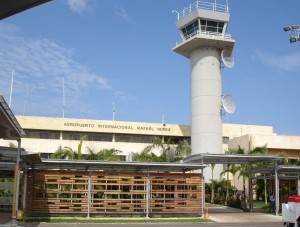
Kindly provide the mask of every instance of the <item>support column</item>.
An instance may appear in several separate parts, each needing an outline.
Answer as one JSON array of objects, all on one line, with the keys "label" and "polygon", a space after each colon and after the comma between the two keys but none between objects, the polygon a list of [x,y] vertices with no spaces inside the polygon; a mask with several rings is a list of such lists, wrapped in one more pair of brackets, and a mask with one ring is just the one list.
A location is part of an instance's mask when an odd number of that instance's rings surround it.
[{"label": "support column", "polygon": [[298,175],[300,175],[298,171],[297,182],[297,195],[300,195],[300,176]]},{"label": "support column", "polygon": [[20,175],[19,165],[20,161],[21,145],[21,140],[19,137],[17,141],[18,142],[17,155],[16,159],[17,157],[14,173],[14,186],[13,199],[12,216],[12,224],[15,225],[16,225],[16,219],[17,213],[19,206],[19,193]]},{"label": "support column", "polygon": [[201,169],[202,185],[202,194],[201,192],[202,200],[202,206],[201,217],[204,217],[205,209],[205,187],[204,178],[203,169]]},{"label": "support column", "polygon": [[150,201],[149,203],[150,195],[150,180],[149,169],[148,171],[146,183],[146,218],[149,218],[149,213]]},{"label": "support column", "polygon": [[275,207],[276,211],[276,215],[278,216],[279,210],[279,182],[277,170],[277,162],[275,165],[275,203],[276,203]]},{"label": "support column", "polygon": [[87,202],[87,218],[90,218],[90,214],[91,200],[91,171],[89,168],[88,172],[89,170],[88,183],[88,187]]},{"label": "support column", "polygon": [[27,185],[28,175],[27,170],[25,171],[23,171],[23,208],[22,208],[23,210],[24,220],[26,220],[26,215],[27,199]]},{"label": "support column", "polygon": [[249,194],[248,192],[249,196],[249,208],[250,212],[253,212],[253,194],[252,189],[253,191],[252,186],[252,179],[250,175],[248,180],[249,188]]}]

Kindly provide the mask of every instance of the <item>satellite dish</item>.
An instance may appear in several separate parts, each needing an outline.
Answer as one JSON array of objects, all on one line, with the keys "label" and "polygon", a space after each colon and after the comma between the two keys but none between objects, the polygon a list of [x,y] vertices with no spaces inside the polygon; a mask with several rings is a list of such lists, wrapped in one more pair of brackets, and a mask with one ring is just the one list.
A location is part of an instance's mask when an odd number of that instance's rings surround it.
[{"label": "satellite dish", "polygon": [[231,56],[231,51],[228,49],[223,49],[221,53],[221,58],[224,65],[228,68],[232,68],[234,65],[234,60],[232,54]]},{"label": "satellite dish", "polygon": [[226,94],[222,96],[222,106],[226,113],[230,114],[234,113],[236,108],[236,104],[233,98],[230,94]]}]

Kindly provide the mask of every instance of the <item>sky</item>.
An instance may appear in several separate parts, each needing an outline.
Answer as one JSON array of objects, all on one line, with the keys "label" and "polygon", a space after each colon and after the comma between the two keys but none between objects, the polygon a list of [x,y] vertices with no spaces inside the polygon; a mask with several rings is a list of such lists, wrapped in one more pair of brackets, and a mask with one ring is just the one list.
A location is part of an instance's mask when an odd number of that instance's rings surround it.
[{"label": "sky", "polygon": [[[190,68],[188,59],[172,51],[180,37],[175,25],[177,17],[171,10],[180,11],[194,1],[180,0],[147,1],[143,0],[54,0],[0,21],[0,95],[3,95],[15,115],[55,117],[86,119],[111,120],[115,109],[115,120],[124,121],[158,123],[163,122],[173,124],[190,125]],[[283,31],[283,27],[300,23],[300,0],[229,0],[230,20],[227,31],[236,42],[233,52],[235,65],[232,69],[222,68],[222,94],[232,94],[236,103],[236,113],[223,116],[223,123],[244,124],[272,126],[275,133],[282,135],[291,135],[300,136],[300,42],[290,44],[289,33]],[[226,0],[216,0],[220,4],[224,4]]]}]

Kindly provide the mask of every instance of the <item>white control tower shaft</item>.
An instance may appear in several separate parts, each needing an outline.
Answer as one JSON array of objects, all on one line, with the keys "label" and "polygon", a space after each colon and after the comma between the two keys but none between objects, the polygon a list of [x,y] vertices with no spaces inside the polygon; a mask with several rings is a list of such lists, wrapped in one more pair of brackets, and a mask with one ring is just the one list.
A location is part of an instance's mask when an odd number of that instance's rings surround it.
[{"label": "white control tower shaft", "polygon": [[[176,23],[177,28],[182,39],[172,50],[190,59],[191,79],[191,136],[192,154],[210,153],[219,154],[223,153],[221,107],[222,94],[221,71],[221,61],[230,56],[235,42],[226,32],[229,20],[229,15],[228,6],[217,4],[216,1],[210,2],[198,1],[184,8],[182,12],[172,11],[177,13],[178,19]],[[230,62],[226,62],[228,67]]]}]

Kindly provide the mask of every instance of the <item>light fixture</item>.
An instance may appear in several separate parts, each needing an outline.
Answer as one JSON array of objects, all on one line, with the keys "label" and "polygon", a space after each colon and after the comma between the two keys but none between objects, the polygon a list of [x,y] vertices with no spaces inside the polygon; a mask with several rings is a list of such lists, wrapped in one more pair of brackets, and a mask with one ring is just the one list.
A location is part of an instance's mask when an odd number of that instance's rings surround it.
[{"label": "light fixture", "polygon": [[294,25],[290,27],[292,28],[290,29],[296,30],[294,29],[299,29],[299,25]]},{"label": "light fixture", "polygon": [[300,41],[300,26],[298,25],[292,25],[290,26],[285,27],[282,29],[286,32],[290,32],[290,37],[289,39],[290,43],[294,43],[295,42]]},{"label": "light fixture", "polygon": [[291,38],[290,36],[290,43],[298,42],[297,41],[297,37],[292,36]]}]

